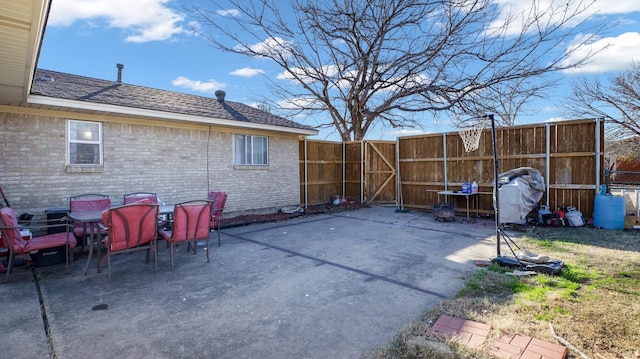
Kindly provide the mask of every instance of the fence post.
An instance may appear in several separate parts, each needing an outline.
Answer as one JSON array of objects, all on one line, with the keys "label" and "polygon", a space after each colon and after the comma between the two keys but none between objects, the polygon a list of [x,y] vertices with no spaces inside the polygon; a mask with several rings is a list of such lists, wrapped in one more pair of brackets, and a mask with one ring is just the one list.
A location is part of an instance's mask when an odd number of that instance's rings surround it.
[{"label": "fence post", "polygon": [[304,141],[304,190],[303,188],[304,194],[304,208],[308,210],[308,167],[307,169],[308,164],[307,143],[307,139],[305,136]]},{"label": "fence post", "polygon": [[600,155],[601,157],[600,148],[600,118],[596,118],[595,123],[596,126],[595,133],[596,138],[595,139],[596,148],[595,155],[595,180],[596,186],[595,191],[597,195],[600,188],[600,173],[601,169],[600,166],[601,160]]},{"label": "fence post", "polygon": [[404,210],[402,195],[402,185],[400,168],[399,155],[399,143],[400,145],[399,137],[396,137],[395,150],[395,163],[396,175],[397,189],[396,194],[397,210]]},{"label": "fence post", "polygon": [[346,142],[342,141],[342,156],[341,160],[342,164],[342,197],[346,196],[346,183],[345,185],[346,178],[345,174],[346,170]]},{"label": "fence post", "polygon": [[551,124],[547,123],[545,126],[546,143],[545,152],[545,197],[546,195],[545,204],[548,205],[550,204],[549,190],[550,188],[550,128]]},{"label": "fence post", "polygon": [[360,142],[360,159],[361,163],[360,170],[360,202],[363,203],[367,201],[364,197],[365,182],[365,150],[364,143],[361,139]]},{"label": "fence post", "polygon": [[447,159],[447,140],[446,142],[447,137],[447,133],[443,133],[443,164],[444,184],[444,191],[448,191],[448,178]]}]

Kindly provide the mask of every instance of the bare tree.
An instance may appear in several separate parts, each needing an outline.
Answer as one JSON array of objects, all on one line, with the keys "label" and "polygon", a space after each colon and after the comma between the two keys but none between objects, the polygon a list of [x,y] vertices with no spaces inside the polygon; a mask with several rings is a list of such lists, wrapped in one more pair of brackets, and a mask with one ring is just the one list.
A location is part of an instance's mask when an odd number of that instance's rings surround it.
[{"label": "bare tree", "polygon": [[617,160],[633,159],[634,160],[640,157],[640,139],[638,136],[634,136],[622,139],[615,139],[608,136],[605,140],[605,154],[606,152],[605,160],[612,162],[617,162]]},{"label": "bare tree", "polygon": [[282,0],[230,0],[236,16],[220,16],[231,13],[214,0],[215,10],[196,6],[190,10],[200,23],[212,28],[213,32],[197,31],[217,49],[250,57],[264,58],[274,61],[282,70],[281,79],[270,81],[273,95],[286,101],[287,107],[309,115],[324,114],[331,118],[317,127],[335,128],[343,140],[363,139],[369,130],[375,126],[409,128],[420,126],[416,114],[478,111],[477,103],[486,94],[506,91],[516,83],[520,94],[535,94],[535,82],[524,80],[582,65],[588,58],[570,62],[571,54],[593,38],[585,35],[580,43],[563,52],[557,50],[579,32],[575,24],[585,13],[592,0],[585,3],[578,0],[543,8],[542,1],[534,0],[529,11],[522,13],[511,13],[506,20],[499,21],[501,1],[493,0],[332,0],[325,1],[291,0],[286,6]]},{"label": "bare tree", "polygon": [[[543,99],[548,99],[547,90],[555,86],[558,80],[539,78],[534,79],[530,78],[519,78],[512,81],[506,81],[487,88],[467,101],[468,105],[464,112],[480,115],[485,114],[495,114],[496,126],[503,127],[509,127],[517,124],[517,118],[522,115],[529,115],[534,113],[533,109],[527,108],[528,103],[534,98]],[[458,118],[462,118],[457,125],[464,125],[465,118],[462,114],[458,114]],[[471,116],[471,122],[475,121]]]},{"label": "bare tree", "polygon": [[640,154],[640,64],[633,62],[629,70],[609,77],[603,81],[599,79],[591,80],[583,79],[573,86],[573,90],[567,102],[568,111],[570,116],[603,118],[607,124],[606,128],[605,149],[611,158],[637,158]]},{"label": "bare tree", "polygon": [[631,69],[610,77],[605,82],[599,79],[591,80],[583,79],[574,86],[567,104],[571,115],[581,117],[596,117],[604,118],[609,124],[607,134],[613,141],[640,135],[640,64],[632,63]]},{"label": "bare tree", "polygon": [[257,108],[262,111],[269,113],[271,113],[271,107],[268,102],[267,99],[263,99],[262,101],[256,104],[256,108]]}]

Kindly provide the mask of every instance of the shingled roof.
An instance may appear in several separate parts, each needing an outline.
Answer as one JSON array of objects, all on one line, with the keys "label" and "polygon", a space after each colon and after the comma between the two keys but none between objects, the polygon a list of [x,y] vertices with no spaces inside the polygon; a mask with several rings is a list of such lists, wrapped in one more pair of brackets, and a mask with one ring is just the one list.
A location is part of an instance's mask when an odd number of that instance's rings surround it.
[{"label": "shingled roof", "polygon": [[225,100],[157,89],[118,82],[98,79],[42,69],[38,69],[31,90],[31,95],[38,95],[52,98],[108,105],[186,115],[221,120],[241,121],[241,122],[303,130],[316,131],[311,127],[297,123],[244,104]]}]

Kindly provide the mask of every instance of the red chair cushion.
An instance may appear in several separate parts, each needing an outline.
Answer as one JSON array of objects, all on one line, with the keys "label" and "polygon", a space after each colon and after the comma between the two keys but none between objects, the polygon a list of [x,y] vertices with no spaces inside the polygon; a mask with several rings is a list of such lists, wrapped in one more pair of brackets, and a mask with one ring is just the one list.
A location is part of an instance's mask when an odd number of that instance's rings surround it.
[{"label": "red chair cushion", "polygon": [[152,194],[146,195],[141,194],[139,195],[134,195],[128,196],[124,198],[124,205],[136,203],[141,203],[158,204],[158,199],[157,195],[150,195]]},{"label": "red chair cushion", "polygon": [[173,236],[171,240],[175,242],[190,240],[197,238],[203,238],[208,237],[210,229],[209,224],[211,211],[210,204],[206,203],[202,204],[196,204],[177,206],[174,212],[174,221]]},{"label": "red chair cushion", "polygon": [[108,228],[108,236],[105,240],[111,251],[116,251],[128,249],[146,244],[157,238],[157,206],[146,204],[138,204],[134,204],[113,208],[103,212],[102,216],[103,222]]},{"label": "red chair cushion", "polygon": [[[14,211],[9,207],[4,207],[0,209],[0,215],[3,225],[8,226],[15,227],[6,231],[12,244],[15,254],[24,254],[32,251],[67,245],[67,240],[68,241],[69,248],[74,248],[77,243],[75,237],[64,232],[34,237],[27,241],[22,238],[18,226],[18,222]],[[6,247],[7,245],[4,238],[2,238],[2,245]]]},{"label": "red chair cushion", "polygon": [[226,192],[220,191],[212,191],[214,192],[209,192],[208,196],[208,200],[212,202],[212,209],[210,227],[215,229],[219,224],[226,202],[227,197]]},{"label": "red chair cushion", "polygon": [[[28,244],[26,250],[28,251],[39,250],[59,246],[64,246],[67,242],[67,232],[61,232],[42,236],[34,237],[28,241],[27,240]],[[70,250],[75,247],[77,243],[75,238],[73,235],[68,236]]]},{"label": "red chair cushion", "polygon": [[[101,211],[109,209],[111,206],[111,199],[107,197],[93,197],[89,198],[72,199],[70,202],[70,212],[91,211]],[[83,224],[78,221],[74,221],[73,224],[74,228],[73,231],[76,236],[81,237],[85,234],[84,231]]]},{"label": "red chair cushion", "polygon": [[70,208],[71,212],[84,211],[105,210],[111,207],[111,199],[106,197],[96,197],[92,198],[88,198],[76,199],[71,200],[70,204]]},{"label": "red chair cushion", "polygon": [[172,234],[173,232],[170,230],[163,229],[158,231],[159,236],[163,239],[167,241],[171,240]]},{"label": "red chair cushion", "polygon": [[[3,226],[14,227],[12,228],[6,229],[6,232],[13,245],[15,251],[18,251],[18,248],[26,247],[27,243],[21,236],[18,224],[17,218],[13,209],[9,207],[2,207],[0,210],[0,216]],[[0,241],[2,247],[8,248],[8,245],[3,235]]]}]

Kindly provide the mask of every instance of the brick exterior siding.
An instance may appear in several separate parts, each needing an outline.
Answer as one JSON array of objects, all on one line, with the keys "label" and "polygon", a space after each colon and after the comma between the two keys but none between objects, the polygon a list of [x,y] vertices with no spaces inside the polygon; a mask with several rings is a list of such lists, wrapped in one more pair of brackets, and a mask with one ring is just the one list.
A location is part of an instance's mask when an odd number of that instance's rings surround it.
[{"label": "brick exterior siding", "polygon": [[244,131],[230,132],[201,125],[169,126],[160,122],[156,124],[150,121],[134,123],[125,119],[109,118],[108,122],[83,115],[73,115],[74,120],[103,122],[104,167],[87,171],[65,165],[66,140],[65,127],[67,117],[48,116],[0,112],[0,184],[12,207],[19,213],[27,212],[36,215],[43,215],[46,208],[68,206],[69,196],[86,193],[101,193],[110,195],[114,205],[121,204],[124,193],[143,191],[156,192],[161,200],[167,203],[177,203],[189,200],[206,198],[209,190],[224,190],[229,194],[224,214],[266,212],[286,206],[298,205],[300,201],[299,188],[298,137],[291,135],[275,135],[271,133],[260,133],[253,130],[250,134],[268,136],[269,146],[269,165],[256,167],[233,166],[233,133],[248,134]]}]

